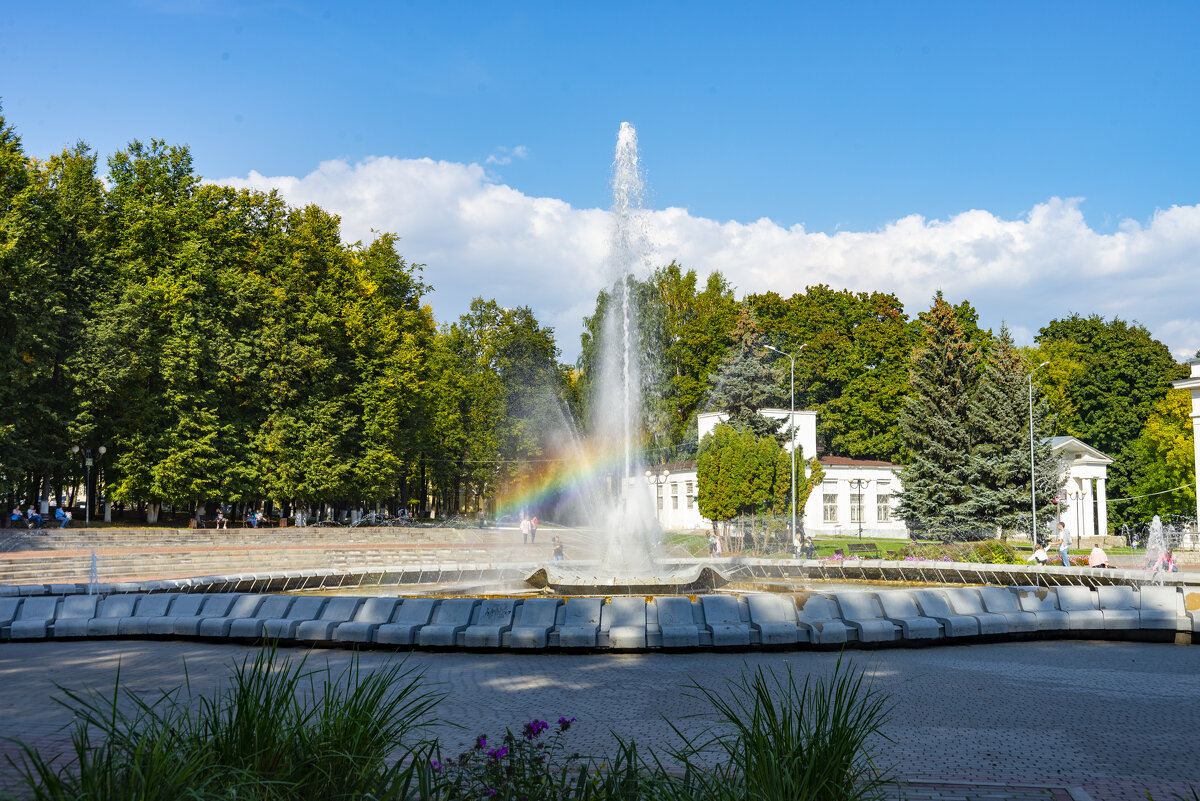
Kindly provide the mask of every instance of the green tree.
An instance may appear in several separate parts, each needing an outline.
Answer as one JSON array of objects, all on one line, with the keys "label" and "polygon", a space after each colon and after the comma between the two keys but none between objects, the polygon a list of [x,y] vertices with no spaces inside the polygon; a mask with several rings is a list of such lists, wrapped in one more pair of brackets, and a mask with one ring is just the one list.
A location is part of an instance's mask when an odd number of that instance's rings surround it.
[{"label": "green tree", "polygon": [[716,372],[710,379],[711,388],[708,399],[708,405],[725,413],[727,423],[739,430],[748,430],[756,436],[778,435],[783,421],[762,416],[758,411],[767,406],[774,394],[779,374],[765,359],[762,337],[752,312],[746,304],[739,311],[738,320],[731,334],[734,346],[720,363]]},{"label": "green tree", "polygon": [[[1064,398],[1056,424],[1056,433],[1074,436],[1114,458],[1108,470],[1109,496],[1115,498],[1136,494],[1132,488],[1145,467],[1132,447],[1156,404],[1167,394],[1172,380],[1183,377],[1187,370],[1177,364],[1166,346],[1153,338],[1144,326],[1114,318],[1108,321],[1098,315],[1087,317],[1072,315],[1064,319],[1052,321],[1040,330],[1037,339],[1040,348],[1067,354],[1073,363],[1059,370],[1070,375],[1061,388]],[[1136,521],[1136,507],[1125,504],[1111,504],[1109,519],[1110,525]]]},{"label": "green tree", "polygon": [[[908,366],[916,334],[898,299],[889,294],[836,291],[819,284],[785,300],[774,293],[747,296],[746,302],[752,307],[764,333],[764,339],[787,353],[796,353],[803,343],[808,346],[796,354],[796,401],[798,406],[818,411],[818,440],[827,452],[858,458],[903,461],[905,457],[897,420],[908,390]],[[771,355],[782,375],[773,401],[784,406],[789,401],[788,361],[785,357]]]},{"label": "green tree", "polygon": [[937,536],[955,536],[974,525],[971,462],[972,440],[969,423],[972,398],[979,379],[980,355],[977,345],[969,340],[955,311],[938,293],[929,312],[921,315],[923,331],[922,342],[913,355],[910,376],[912,391],[899,421],[906,446],[913,457],[900,473],[903,489],[899,497],[898,512],[911,528],[925,530]]},{"label": "green tree", "polygon": [[[992,526],[1011,531],[1023,522],[1028,527],[1030,500],[1029,366],[1015,347],[1007,327],[1003,327],[984,361],[984,371],[968,410],[968,426],[972,442],[968,470],[971,494],[964,504],[966,514],[982,527]],[[1048,403],[1034,387],[1034,456],[1038,480],[1037,505],[1047,520],[1053,517],[1053,503],[1064,477],[1045,437],[1049,434]]]},{"label": "green tree", "polygon": [[60,492],[72,467],[67,451],[75,436],[72,430],[76,378],[68,359],[79,348],[84,326],[90,312],[90,291],[103,288],[103,280],[96,272],[94,238],[102,217],[102,188],[95,175],[95,156],[81,143],[44,162],[25,158],[19,136],[0,113],[0,406],[6,410],[0,426],[0,478],[12,500],[47,498]]},{"label": "green tree", "polygon": [[1131,495],[1137,496],[1128,515],[1141,520],[1148,520],[1155,515],[1165,518],[1176,515],[1186,517],[1194,516],[1196,505],[1195,487],[1196,471],[1190,398],[1188,392],[1172,390],[1156,403],[1140,434],[1131,447],[1138,469],[1130,486]]}]

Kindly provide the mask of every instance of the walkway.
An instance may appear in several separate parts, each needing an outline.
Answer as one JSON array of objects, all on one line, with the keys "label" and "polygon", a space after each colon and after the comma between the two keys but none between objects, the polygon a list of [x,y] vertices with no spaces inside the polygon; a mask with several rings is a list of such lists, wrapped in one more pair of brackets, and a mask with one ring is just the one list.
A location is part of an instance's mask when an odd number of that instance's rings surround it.
[{"label": "walkway", "polygon": [[[966,799],[1144,801],[1147,789],[1159,801],[1200,788],[1200,691],[1200,649],[1181,646],[1106,642],[1053,641],[856,652],[850,655],[898,704],[885,741],[877,744],[881,764],[905,781],[897,795],[915,801]],[[441,729],[444,741],[459,746],[480,733],[496,733],[532,718],[578,717],[571,742],[584,753],[602,753],[612,745],[610,729],[654,747],[669,746],[673,737],[662,715],[693,731],[700,723],[685,717],[705,710],[680,688],[691,678],[711,689],[746,667],[792,668],[799,672],[829,672],[838,655],[820,652],[647,654],[485,654],[417,652],[408,659],[451,694],[439,707],[439,718],[465,723],[467,730]],[[239,645],[145,641],[52,642],[0,644],[0,730],[48,748],[63,744],[67,712],[51,702],[56,682],[70,688],[110,689],[119,663],[125,686],[148,693],[180,683],[184,661],[193,687],[208,693],[228,672],[228,666],[255,649]],[[339,669],[352,657],[347,651],[319,651],[314,657]],[[362,663],[370,669],[396,657],[386,651],[365,652]]]}]

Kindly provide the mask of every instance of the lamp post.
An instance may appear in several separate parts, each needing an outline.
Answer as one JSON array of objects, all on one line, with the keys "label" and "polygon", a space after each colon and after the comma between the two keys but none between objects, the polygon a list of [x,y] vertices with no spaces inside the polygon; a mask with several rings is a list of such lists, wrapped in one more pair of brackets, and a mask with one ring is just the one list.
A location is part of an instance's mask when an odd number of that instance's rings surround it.
[{"label": "lamp post", "polygon": [[[89,447],[83,449],[86,470],[85,491],[85,528],[90,528],[91,488],[92,488],[90,475],[93,464],[92,449]],[[97,454],[101,457],[106,453],[106,447],[102,445],[97,448]],[[80,453],[81,448],[78,444],[71,447],[72,452],[76,454]]]},{"label": "lamp post", "polygon": [[[764,345],[766,349],[786,356],[790,359],[791,367],[790,396],[791,410],[789,423],[791,430],[791,524],[790,535],[794,541],[796,534],[796,453],[796,436],[795,413],[794,380],[795,355],[785,353],[781,350],[769,345]],[[807,347],[807,343],[802,343],[798,349],[797,354]]]},{"label": "lamp post", "polygon": [[645,471],[645,475],[647,483],[656,488],[656,517],[661,525],[660,512],[664,511],[662,502],[661,491],[662,486],[666,484],[671,472],[664,467],[660,473],[655,474],[652,470],[648,469]]},{"label": "lamp post", "polygon": [[863,491],[866,486],[870,483],[871,479],[855,478],[848,481],[852,488],[857,489],[858,501],[858,540],[862,541],[863,521],[864,514]]},{"label": "lamp post", "polygon": [[1049,360],[1045,361],[1029,373],[1028,378],[1029,389],[1028,393],[1029,405],[1029,423],[1031,478],[1031,542],[1035,551],[1038,545],[1036,533],[1036,492],[1035,469],[1034,434],[1032,391],[1032,378],[1041,369],[1050,364]]}]

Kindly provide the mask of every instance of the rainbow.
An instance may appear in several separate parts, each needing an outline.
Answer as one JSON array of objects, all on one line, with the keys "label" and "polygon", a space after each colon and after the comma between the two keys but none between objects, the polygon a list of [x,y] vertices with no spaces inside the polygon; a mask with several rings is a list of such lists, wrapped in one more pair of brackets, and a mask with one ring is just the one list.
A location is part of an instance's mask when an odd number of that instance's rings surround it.
[{"label": "rainbow", "polygon": [[625,451],[622,441],[608,442],[589,441],[578,448],[567,450],[557,457],[531,463],[532,470],[499,490],[496,495],[496,515],[530,513],[552,502],[557,505],[565,502],[583,502],[606,489],[605,482],[624,471]]}]

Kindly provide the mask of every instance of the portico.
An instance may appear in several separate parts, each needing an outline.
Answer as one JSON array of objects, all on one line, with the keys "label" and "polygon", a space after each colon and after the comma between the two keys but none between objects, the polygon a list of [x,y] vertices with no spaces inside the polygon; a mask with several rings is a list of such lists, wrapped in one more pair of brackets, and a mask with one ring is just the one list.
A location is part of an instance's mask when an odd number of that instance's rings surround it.
[{"label": "portico", "polygon": [[1108,534],[1106,484],[1107,467],[1114,459],[1074,437],[1061,436],[1047,439],[1052,453],[1063,466],[1065,482],[1058,494],[1059,519],[1070,530],[1078,536],[1103,536]]},{"label": "portico", "polygon": [[1173,382],[1173,388],[1190,392],[1192,401],[1192,411],[1191,416],[1193,430],[1193,442],[1196,470],[1196,490],[1197,506],[1196,511],[1197,527],[1200,531],[1200,358],[1196,358],[1187,362],[1190,368],[1190,377]]}]

